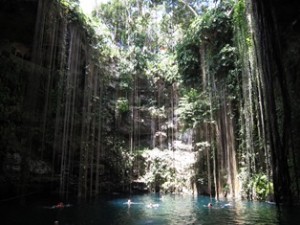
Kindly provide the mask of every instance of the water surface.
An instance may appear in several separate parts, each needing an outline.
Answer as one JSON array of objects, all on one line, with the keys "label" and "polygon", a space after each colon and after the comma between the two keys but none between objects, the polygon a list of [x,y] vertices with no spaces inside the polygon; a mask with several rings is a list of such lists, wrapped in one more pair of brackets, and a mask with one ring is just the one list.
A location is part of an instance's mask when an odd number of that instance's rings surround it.
[{"label": "water surface", "polygon": [[[230,202],[228,201],[221,201],[217,202],[206,197],[201,196],[197,197],[176,195],[164,195],[150,194],[148,195],[130,196],[132,204],[127,204],[129,196],[106,199],[99,199],[92,202],[81,204],[72,203],[69,207],[59,208],[51,207],[57,203],[51,199],[43,200],[34,200],[26,201],[23,205],[15,204],[1,204],[2,218],[1,225],[49,225],[53,225],[55,221],[59,221],[59,225],[190,225],[202,225],[209,224],[213,225],[220,224],[253,224],[260,225],[264,224],[273,225],[281,225],[300,224],[300,207],[288,208],[283,208],[279,211],[276,206],[268,203],[241,201]],[[209,202],[213,202],[213,208],[208,208],[207,206]],[[154,207],[149,207],[150,202]]]}]

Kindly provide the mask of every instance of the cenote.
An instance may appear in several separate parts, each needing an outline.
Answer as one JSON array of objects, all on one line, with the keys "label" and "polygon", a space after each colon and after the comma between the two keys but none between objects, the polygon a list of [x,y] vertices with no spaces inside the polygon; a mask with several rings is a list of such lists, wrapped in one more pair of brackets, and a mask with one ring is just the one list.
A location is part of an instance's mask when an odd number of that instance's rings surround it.
[{"label": "cenote", "polygon": [[[60,225],[116,225],[255,224],[300,224],[300,90],[300,0],[85,0],[0,0],[0,204],[1,210],[0,225],[53,225],[57,220]],[[93,11],[85,12],[81,8],[89,8]],[[214,207],[206,207],[211,200]],[[132,202],[129,208],[128,197]]]},{"label": "cenote", "polygon": [[[279,209],[274,205],[266,202],[234,201],[215,201],[206,196],[202,196],[194,197],[190,195],[170,195],[147,194],[143,195],[135,195],[130,197],[132,204],[127,205],[128,197],[118,197],[93,200],[92,202],[76,204],[71,203],[63,208],[53,208],[54,201],[48,200],[38,200],[28,199],[24,201],[22,205],[17,206],[12,204],[1,205],[1,225],[52,225],[57,221],[62,225],[193,225],[191,224],[200,225],[237,224],[274,225],[281,224],[283,225],[300,224],[299,211],[299,206],[291,208],[283,207]],[[214,205],[210,208],[207,206],[210,201]],[[152,207],[148,206],[151,202]]]}]

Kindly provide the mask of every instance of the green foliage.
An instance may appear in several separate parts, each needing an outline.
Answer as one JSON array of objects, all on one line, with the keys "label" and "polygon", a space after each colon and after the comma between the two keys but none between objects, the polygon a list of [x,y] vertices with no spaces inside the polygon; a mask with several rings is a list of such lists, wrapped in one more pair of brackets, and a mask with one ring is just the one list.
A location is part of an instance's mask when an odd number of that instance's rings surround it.
[{"label": "green foliage", "polygon": [[200,54],[200,47],[207,49],[206,58],[206,63],[211,71],[212,74],[221,75],[225,74],[230,70],[234,68],[234,64],[236,51],[232,44],[233,32],[232,25],[232,21],[229,13],[232,7],[232,1],[222,1],[216,9],[207,10],[203,15],[199,16],[194,19],[181,42],[177,46],[177,52],[178,70],[183,82],[185,86],[195,88],[201,84]]},{"label": "green foliage", "polygon": [[134,159],[134,154],[131,153],[127,146],[127,142],[121,137],[113,135],[107,134],[103,137],[105,138],[104,142],[105,144],[104,148],[106,149],[107,153],[105,154],[104,163],[107,169],[110,173],[112,177],[111,178],[114,182],[118,183],[122,182],[128,185],[131,181],[131,175],[130,171],[132,170],[132,167]]},{"label": "green foliage", "polygon": [[201,0],[203,1],[195,0],[176,0],[178,1],[172,0],[150,0],[150,6],[152,7],[156,7],[159,5],[164,5],[166,13],[172,15],[172,23],[177,25],[181,27],[183,29],[187,28],[195,16],[195,14],[199,14],[203,11],[205,11],[208,5],[208,0]]},{"label": "green foliage", "polygon": [[147,173],[143,176],[149,186],[154,187],[161,187],[163,191],[168,192],[172,192],[178,186],[178,182],[176,179],[175,172],[175,168],[173,168],[173,162],[170,157],[170,154],[167,153],[163,151],[161,151],[157,149],[152,149],[154,150],[148,150],[143,153],[143,157],[145,158],[145,162],[148,168],[148,169]]},{"label": "green foliage", "polygon": [[234,6],[233,20],[236,25],[244,27],[246,25],[247,27],[246,18],[245,20],[246,14],[246,9],[245,0],[238,0]]},{"label": "green foliage", "polygon": [[180,75],[184,86],[191,87],[195,88],[195,87],[200,85],[201,80],[200,79],[200,60],[199,45],[192,40],[189,37],[185,37],[182,42],[178,44],[176,50],[177,54],[178,72]]},{"label": "green foliage", "polygon": [[218,63],[216,63],[214,68],[213,71],[217,74],[223,75],[224,73],[227,77],[230,75],[230,71],[235,69],[236,67],[235,61],[237,56],[237,52],[236,48],[228,44],[225,44],[220,50],[216,56]]},{"label": "green foliage", "polygon": [[79,5],[79,1],[77,0],[58,0],[60,3],[62,5],[73,10],[73,9],[78,8]]},{"label": "green foliage", "polygon": [[128,99],[123,98],[119,98],[116,103],[116,109],[119,113],[123,114],[121,113],[127,113],[129,110],[129,106]]},{"label": "green foliage", "polygon": [[111,34],[108,30],[103,21],[99,18],[89,16],[84,13],[79,6],[79,0],[56,0],[59,2],[60,10],[60,16],[64,17],[68,23],[78,24],[81,28],[86,34],[87,36],[86,40],[87,42],[93,50],[93,54],[90,56],[96,61],[101,61],[101,64],[107,63],[108,61],[112,59],[116,56],[116,52],[115,47],[111,42]]},{"label": "green foliage", "polygon": [[121,90],[130,90],[132,87],[134,71],[134,66],[133,61],[130,61],[126,58],[124,57],[120,59],[117,70],[119,74],[119,85]]},{"label": "green foliage", "polygon": [[256,174],[251,178],[249,183],[248,185],[248,189],[253,192],[253,198],[259,200],[266,200],[266,198],[274,193],[273,184],[268,178],[267,175],[263,174]]},{"label": "green foliage", "polygon": [[209,120],[210,116],[210,104],[207,97],[204,93],[200,93],[196,90],[195,89],[191,89],[185,93],[183,97],[179,100],[179,105],[177,111],[176,109],[176,113],[182,121],[184,121],[187,127],[195,127],[199,122],[203,122]]},{"label": "green foliage", "polygon": [[169,83],[174,83],[174,82],[179,80],[178,73],[178,68],[176,63],[175,62],[175,56],[172,54],[160,53],[162,54],[156,54],[152,59],[147,61],[147,67],[146,74],[150,80],[151,78],[154,84],[156,79],[160,79],[160,78]]},{"label": "green foliage", "polygon": [[130,90],[132,87],[133,81],[139,76],[144,75],[144,74],[147,69],[147,65],[150,57],[150,55],[141,48],[136,46],[133,46],[121,52],[118,65],[117,70],[119,76],[120,84],[120,88],[124,90]]},{"label": "green foliage", "polygon": [[79,6],[79,1],[75,0],[56,0],[59,2],[63,9],[63,14],[67,17],[69,22],[77,22],[80,24],[81,24],[83,30],[84,30],[91,36],[95,35],[95,31],[93,25],[94,20],[93,22],[87,15],[83,13]]},{"label": "green foliage", "polygon": [[127,17],[126,6],[122,0],[114,0],[107,4],[101,4],[99,9],[98,9],[94,12],[94,16],[101,17],[101,18],[106,25],[111,31],[111,32],[114,36],[114,40],[118,43],[126,44],[127,42],[128,37],[127,26]]},{"label": "green foliage", "polygon": [[234,6],[233,20],[234,26],[235,27],[237,31],[236,35],[238,39],[243,39],[241,40],[240,41],[240,45],[244,45],[249,47],[253,47],[253,40],[250,31],[249,25],[247,19],[248,16],[246,10],[246,5],[245,0],[238,0]]},{"label": "green foliage", "polygon": [[229,12],[232,6],[232,1],[222,1],[216,9],[212,9],[207,11],[201,16],[196,17],[190,26],[188,32],[192,39],[197,41],[206,43],[213,46],[211,47],[216,47],[223,44],[228,42],[232,37],[232,24]]},{"label": "green foliage", "polygon": [[163,106],[159,108],[155,107],[156,106],[152,106],[148,109],[150,113],[150,114],[152,117],[153,118],[166,118],[166,114],[165,107]]}]

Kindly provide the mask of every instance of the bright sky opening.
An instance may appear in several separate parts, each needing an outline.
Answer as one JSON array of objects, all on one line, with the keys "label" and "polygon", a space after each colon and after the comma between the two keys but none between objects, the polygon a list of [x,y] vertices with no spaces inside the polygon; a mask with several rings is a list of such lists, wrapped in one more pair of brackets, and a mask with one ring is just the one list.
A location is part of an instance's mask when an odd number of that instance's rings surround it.
[{"label": "bright sky opening", "polygon": [[84,13],[89,14],[91,14],[92,10],[94,9],[97,4],[104,3],[108,2],[110,0],[80,0],[80,5]]}]

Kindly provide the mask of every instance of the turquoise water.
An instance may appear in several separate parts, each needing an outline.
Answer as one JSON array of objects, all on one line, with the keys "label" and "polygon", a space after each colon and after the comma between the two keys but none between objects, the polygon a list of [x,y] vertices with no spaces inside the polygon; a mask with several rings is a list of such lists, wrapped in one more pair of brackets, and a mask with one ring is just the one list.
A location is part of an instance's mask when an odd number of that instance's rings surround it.
[{"label": "turquoise water", "polygon": [[[131,196],[132,205],[128,206],[127,202],[128,198],[122,197],[117,198],[96,200],[92,202],[83,204],[72,204],[60,210],[51,206],[57,203],[48,199],[47,201],[27,201],[22,206],[11,204],[1,205],[2,214],[0,224],[3,225],[13,225],[17,224],[32,225],[53,225],[55,221],[59,221],[59,225],[190,225],[202,225],[209,224],[213,225],[220,224],[254,224],[258,225],[266,224],[270,225],[275,224],[282,224],[286,225],[295,224],[300,224],[300,207],[288,208],[283,208],[279,211],[274,204],[242,201],[233,202],[212,200],[213,207],[208,209],[207,205],[211,200],[207,197],[198,197],[174,195],[166,195],[162,196],[154,194],[149,195]],[[154,207],[148,207],[151,202]]]}]

